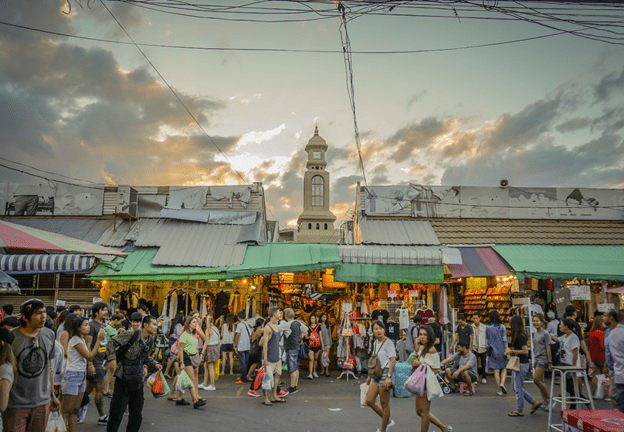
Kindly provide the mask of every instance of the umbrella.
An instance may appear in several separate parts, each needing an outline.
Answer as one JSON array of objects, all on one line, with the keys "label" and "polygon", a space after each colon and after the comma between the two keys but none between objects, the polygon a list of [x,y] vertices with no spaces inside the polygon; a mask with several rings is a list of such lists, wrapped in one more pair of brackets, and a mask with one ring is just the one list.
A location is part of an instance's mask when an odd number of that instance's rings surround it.
[{"label": "umbrella", "polygon": [[42,251],[63,252],[76,253],[92,255],[112,255],[126,257],[126,254],[118,250],[101,246],[62,235],[41,230],[4,221],[0,221],[0,248],[37,250]]}]

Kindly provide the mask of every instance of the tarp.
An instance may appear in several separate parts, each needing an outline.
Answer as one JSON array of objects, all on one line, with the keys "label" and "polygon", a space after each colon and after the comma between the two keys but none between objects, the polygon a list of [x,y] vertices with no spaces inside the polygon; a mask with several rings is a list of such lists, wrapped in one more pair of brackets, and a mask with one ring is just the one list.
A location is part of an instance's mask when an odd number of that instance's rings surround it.
[{"label": "tarp", "polygon": [[211,267],[192,267],[156,266],[151,263],[159,249],[137,249],[129,253],[127,258],[117,258],[111,262],[102,262],[89,276],[92,280],[127,281],[171,281],[194,280],[222,280],[226,279],[225,268]]},{"label": "tarp", "polygon": [[462,264],[449,264],[448,268],[454,278],[472,277],[485,277],[509,275],[511,273],[511,269],[491,247],[458,247],[457,249],[461,254]]},{"label": "tarp", "polygon": [[441,284],[444,282],[443,265],[419,266],[421,265],[395,265],[373,264],[341,264],[336,268],[334,280],[342,282],[375,283]]},{"label": "tarp", "polygon": [[297,272],[318,270],[323,271],[328,268],[334,268],[341,263],[337,244],[280,243],[269,243],[263,246],[249,246],[242,264],[228,267],[227,272],[228,278],[232,278],[256,275],[266,275],[277,274],[281,272]]},{"label": "tarp", "polygon": [[494,246],[497,253],[508,262],[515,271],[518,278],[544,278],[571,280],[575,278],[584,279],[624,281],[624,245],[607,245],[603,246],[585,245],[534,245],[508,244]]},{"label": "tarp", "polygon": [[17,254],[15,255],[0,255],[0,270],[11,275],[25,275],[32,274],[85,272],[90,270],[95,263],[96,258],[77,254],[29,254],[21,255]]}]

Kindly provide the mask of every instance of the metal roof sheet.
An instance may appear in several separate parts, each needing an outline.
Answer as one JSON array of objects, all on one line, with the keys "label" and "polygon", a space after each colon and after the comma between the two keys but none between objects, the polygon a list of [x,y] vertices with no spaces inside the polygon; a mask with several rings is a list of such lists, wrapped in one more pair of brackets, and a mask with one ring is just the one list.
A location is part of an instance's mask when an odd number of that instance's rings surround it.
[{"label": "metal roof sheet", "polygon": [[439,265],[446,264],[446,259],[441,247],[429,246],[398,246],[376,245],[338,245],[339,254],[342,263],[375,264],[398,265]]},{"label": "metal roof sheet", "polygon": [[17,218],[11,217],[3,220],[16,224],[22,225],[41,230],[58,234],[92,243],[97,243],[103,233],[111,227],[113,223],[113,219],[96,219],[74,218],[53,218],[49,217],[25,218]]},{"label": "metal roof sheet", "polygon": [[394,245],[440,245],[440,241],[428,220],[371,220],[363,219],[359,221],[362,243],[367,244]]}]

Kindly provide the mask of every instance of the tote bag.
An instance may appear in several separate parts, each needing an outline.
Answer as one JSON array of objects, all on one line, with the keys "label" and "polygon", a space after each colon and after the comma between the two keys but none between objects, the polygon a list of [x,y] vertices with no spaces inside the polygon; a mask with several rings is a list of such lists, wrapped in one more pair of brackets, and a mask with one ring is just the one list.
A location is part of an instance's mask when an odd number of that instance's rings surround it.
[{"label": "tote bag", "polygon": [[423,397],[426,380],[427,367],[424,363],[420,364],[404,384],[404,388],[410,392]]},{"label": "tote bag", "polygon": [[508,362],[506,366],[506,369],[517,372],[520,371],[520,361],[519,357],[515,355],[510,355],[512,356],[509,356]]}]

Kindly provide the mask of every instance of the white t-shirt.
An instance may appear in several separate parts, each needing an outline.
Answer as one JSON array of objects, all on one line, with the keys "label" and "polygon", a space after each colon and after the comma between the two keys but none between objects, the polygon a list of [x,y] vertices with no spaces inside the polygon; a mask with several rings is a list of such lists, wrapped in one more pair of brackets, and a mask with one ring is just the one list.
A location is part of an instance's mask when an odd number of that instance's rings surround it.
[{"label": "white t-shirt", "polygon": [[68,355],[67,357],[68,361],[67,370],[77,372],[86,372],[87,364],[87,360],[76,350],[75,345],[83,344],[86,349],[86,344],[84,339],[77,336],[73,336],[70,340],[68,344]]},{"label": "white t-shirt", "polygon": [[[572,332],[569,336],[564,335],[559,337],[560,345],[562,348],[560,351],[561,362],[567,365],[581,367],[580,356],[580,342],[578,336]],[[577,355],[577,360],[576,365],[572,365],[573,357],[573,352],[574,348],[578,350]]]},{"label": "white t-shirt", "polygon": [[391,357],[392,358],[396,358],[396,350],[394,344],[391,339],[387,339],[382,343],[381,347],[378,347],[378,342],[376,339],[374,346],[373,353],[377,352],[377,355],[382,369],[389,367]]},{"label": "white t-shirt", "polygon": [[404,308],[400,308],[402,309],[399,309],[399,327],[402,331],[402,329],[407,329],[409,326],[409,310]]},{"label": "white t-shirt", "polygon": [[246,322],[239,322],[236,327],[235,333],[239,333],[240,335],[238,341],[237,351],[250,351],[250,338],[251,330],[249,326],[248,326]]}]

